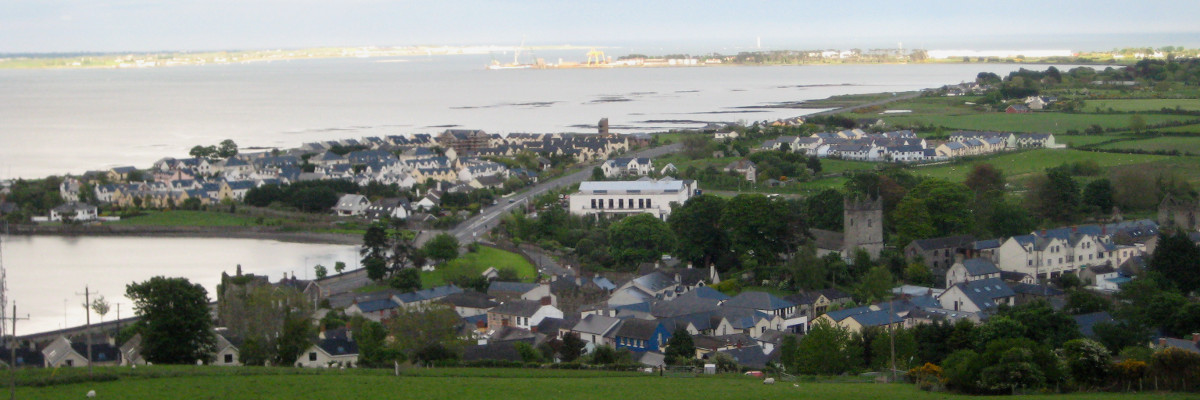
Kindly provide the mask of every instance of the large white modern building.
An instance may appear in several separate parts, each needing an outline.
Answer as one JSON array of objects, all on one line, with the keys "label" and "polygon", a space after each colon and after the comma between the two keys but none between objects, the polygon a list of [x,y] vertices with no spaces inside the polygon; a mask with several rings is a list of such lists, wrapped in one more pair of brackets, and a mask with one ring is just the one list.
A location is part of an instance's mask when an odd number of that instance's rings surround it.
[{"label": "large white modern building", "polygon": [[652,180],[646,179],[635,181],[586,181],[581,183],[579,191],[570,197],[569,206],[570,212],[576,215],[649,213],[663,220],[671,213],[671,203],[683,204],[697,192],[697,183],[692,180]]}]

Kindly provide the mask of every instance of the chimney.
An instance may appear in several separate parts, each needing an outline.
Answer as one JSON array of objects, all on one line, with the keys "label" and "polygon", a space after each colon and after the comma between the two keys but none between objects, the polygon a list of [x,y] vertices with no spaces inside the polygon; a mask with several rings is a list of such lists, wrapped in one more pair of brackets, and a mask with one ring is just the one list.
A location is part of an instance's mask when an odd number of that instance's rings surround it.
[{"label": "chimney", "polygon": [[964,260],[964,255],[961,253],[956,252],[954,255],[954,261],[957,263],[963,262]]},{"label": "chimney", "polygon": [[550,296],[545,296],[540,299],[540,305],[544,306],[548,306],[552,304],[552,300]]},{"label": "chimney", "polygon": [[1072,232],[1077,232],[1077,226],[1073,225],[1072,228]]},{"label": "chimney", "polygon": [[1106,224],[1102,224],[1101,226],[1102,230],[1102,236],[1107,236],[1107,226]]},{"label": "chimney", "polygon": [[531,326],[530,327],[530,332],[533,333],[538,333],[538,327],[535,325]]},{"label": "chimney", "polygon": [[1041,234],[1042,236],[1046,236],[1048,233],[1049,232],[1045,229],[1043,229]]}]

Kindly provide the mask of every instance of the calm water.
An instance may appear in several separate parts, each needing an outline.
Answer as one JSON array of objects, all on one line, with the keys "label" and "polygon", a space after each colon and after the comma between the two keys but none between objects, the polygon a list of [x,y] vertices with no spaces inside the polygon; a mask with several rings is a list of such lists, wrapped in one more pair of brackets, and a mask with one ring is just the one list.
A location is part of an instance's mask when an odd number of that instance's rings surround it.
[{"label": "calm water", "polygon": [[[0,70],[0,178],[47,176],[130,164],[143,167],[164,156],[185,156],[190,146],[232,138],[242,146],[295,146],[308,141],[417,132],[438,132],[451,125],[497,132],[593,132],[596,121],[607,116],[616,131],[639,132],[700,125],[704,121],[754,121],[796,116],[813,110],[775,109],[745,109],[740,107],[821,98],[837,94],[914,90],[973,79],[983,69],[1003,74],[1020,67],[1013,65],[896,65],[516,70],[489,71],[483,68],[494,56],[464,55],[397,59],[340,59],[122,70]],[[537,54],[548,61],[583,59],[583,51]],[[508,62],[512,56],[496,54],[494,58]],[[687,123],[660,122],[670,120],[694,121]]]},{"label": "calm water", "polygon": [[124,297],[125,285],[146,280],[157,275],[187,278],[193,282],[202,284],[209,292],[210,300],[216,301],[215,288],[223,271],[234,274],[239,263],[244,273],[265,274],[276,282],[286,273],[295,273],[298,279],[313,278],[312,265],[322,264],[331,270],[336,261],[344,261],[350,270],[357,267],[357,246],[288,243],[266,240],[232,239],[18,236],[5,236],[3,242],[3,261],[8,273],[9,298],[17,301],[19,315],[30,314],[31,320],[18,322],[17,335],[58,329],[84,324],[83,297],[74,294],[83,293],[85,285],[110,301],[112,309],[105,320],[116,318],[116,303],[120,303],[123,318],[132,315],[131,301]]}]

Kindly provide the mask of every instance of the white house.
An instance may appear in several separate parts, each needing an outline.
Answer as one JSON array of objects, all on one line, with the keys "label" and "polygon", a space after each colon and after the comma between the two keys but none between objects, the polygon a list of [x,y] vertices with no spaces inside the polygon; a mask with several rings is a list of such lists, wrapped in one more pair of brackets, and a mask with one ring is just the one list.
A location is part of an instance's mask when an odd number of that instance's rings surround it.
[{"label": "white house", "polygon": [[215,354],[215,359],[211,365],[224,366],[241,366],[242,364],[240,360],[240,349],[236,346],[223,335],[219,333],[216,334],[217,350]]},{"label": "white house", "polygon": [[617,158],[609,160],[602,164],[601,168],[607,178],[613,178],[627,175],[644,176],[649,174],[652,169],[652,160],[649,158]]},{"label": "white house", "polygon": [[956,262],[947,270],[945,286],[948,288],[958,283],[968,282],[986,279],[1000,278],[1001,274],[1001,270],[990,260],[979,258],[974,258]]},{"label": "white house", "polygon": [[564,315],[562,311],[549,304],[548,298],[542,301],[528,300],[515,300],[504,303],[488,311],[487,316],[489,330],[496,330],[504,326],[509,326],[529,330],[541,323],[543,319],[548,318],[562,319]]},{"label": "white house", "polygon": [[98,207],[84,203],[67,203],[51,209],[49,217],[49,221],[63,221],[64,217],[69,220],[74,221],[92,221],[98,219]]},{"label": "white house", "polygon": [[371,204],[369,200],[364,196],[356,194],[346,194],[341,197],[333,209],[338,216],[357,216],[365,214]]},{"label": "white house", "polygon": [[683,204],[694,195],[697,190],[696,182],[691,180],[671,180],[664,179],[656,181],[607,181],[603,182],[587,181],[581,183],[579,191],[569,197],[569,211],[575,215],[618,214],[627,214],[648,213],[665,220],[671,211],[671,203]]},{"label": "white house", "polygon": [[967,282],[958,283],[948,288],[937,298],[943,308],[949,310],[971,312],[979,312],[992,310],[1001,305],[1015,305],[1015,292],[1004,282],[998,278],[991,278]]}]

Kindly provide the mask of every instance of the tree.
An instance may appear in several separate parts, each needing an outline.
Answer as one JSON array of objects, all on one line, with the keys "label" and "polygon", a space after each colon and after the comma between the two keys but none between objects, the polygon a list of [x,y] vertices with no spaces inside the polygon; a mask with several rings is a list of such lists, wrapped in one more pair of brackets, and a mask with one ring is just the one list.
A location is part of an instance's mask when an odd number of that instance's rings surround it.
[{"label": "tree", "polygon": [[695,358],[696,350],[691,335],[684,326],[678,326],[666,343],[667,347],[665,354],[665,359],[666,363],[671,365],[688,363]]},{"label": "tree", "polygon": [[220,158],[228,159],[237,155],[238,153],[238,146],[234,141],[230,139],[226,139],[221,142],[216,150],[216,155]]},{"label": "tree", "polygon": [[645,213],[627,217],[615,223],[609,227],[608,234],[611,251],[618,264],[628,267],[635,267],[639,263],[659,260],[663,254],[669,253],[674,249],[676,241],[675,235],[669,228],[666,223],[650,214]]},{"label": "tree", "polygon": [[1080,197],[1078,184],[1074,180],[1066,171],[1058,168],[1047,170],[1045,177],[1039,177],[1032,182],[1029,194],[1029,202],[1040,216],[1056,222],[1068,222],[1073,219],[1080,203]]},{"label": "tree", "polygon": [[1133,131],[1136,134],[1140,134],[1146,127],[1146,123],[1145,119],[1142,115],[1138,114],[1132,114],[1129,119],[1129,129]]},{"label": "tree", "polygon": [[993,203],[988,217],[985,221],[986,228],[993,236],[1006,237],[1014,236],[1028,233],[1036,227],[1036,223],[1025,206],[1009,200],[1001,199]]},{"label": "tree", "polygon": [[804,374],[836,375],[856,370],[861,367],[863,360],[863,349],[845,328],[830,323],[824,320],[818,320],[804,337],[799,341],[796,354],[796,372]]},{"label": "tree", "polygon": [[283,318],[284,322],[278,337],[275,341],[275,356],[276,365],[293,365],[297,359],[310,345],[309,337],[315,333],[309,315],[298,310],[289,308],[285,312]]},{"label": "tree", "polygon": [[944,180],[936,179],[928,179],[911,189],[905,199],[911,198],[923,200],[930,219],[933,223],[935,236],[946,236],[970,232],[974,222],[974,214],[972,208],[972,193],[965,185]]},{"label": "tree", "polygon": [[875,266],[866,274],[859,288],[858,294],[859,299],[865,302],[872,302],[888,298],[894,283],[894,278],[888,268],[884,266]]},{"label": "tree", "polygon": [[1102,344],[1094,340],[1088,339],[1075,339],[1065,343],[1062,351],[1064,360],[1074,381],[1085,386],[1094,386],[1102,384],[1107,381],[1111,357],[1109,350]]},{"label": "tree", "polygon": [[445,262],[457,258],[459,253],[459,242],[455,236],[445,233],[437,235],[424,245],[421,250],[428,257],[444,263]]},{"label": "tree", "polygon": [[388,332],[385,326],[381,323],[368,320],[359,314],[349,320],[349,326],[359,350],[359,365],[367,367],[391,367],[393,362],[406,360],[404,354],[388,344],[387,339]]},{"label": "tree", "polygon": [[[699,267],[707,267],[729,251],[729,243],[727,234],[720,224],[720,217],[726,205],[726,201],[720,197],[708,195],[700,195],[687,200],[683,205],[673,210],[668,219],[668,224],[678,240],[677,245],[673,254],[678,258],[688,261]],[[580,250],[578,245],[575,250]]]},{"label": "tree", "polygon": [[335,264],[334,269],[336,273],[340,274],[344,272],[346,268],[346,266],[345,262],[339,261],[338,260]]},{"label": "tree", "polygon": [[196,145],[190,149],[189,154],[190,155],[195,158],[209,158],[215,156],[217,152],[216,146],[206,146]]},{"label": "tree", "polygon": [[1093,181],[1084,187],[1082,202],[1085,208],[1090,212],[1094,214],[1099,213],[1106,213],[1110,211],[1114,204],[1114,190],[1110,180],[1101,178]]},{"label": "tree", "polygon": [[682,140],[682,153],[690,159],[697,159],[709,156],[709,146],[710,142],[708,136],[702,135],[687,135]]},{"label": "tree", "polygon": [[798,360],[799,342],[795,335],[785,335],[782,340],[779,349],[780,362],[784,367],[786,371],[794,372],[798,370]]},{"label": "tree", "polygon": [[843,223],[844,213],[844,197],[842,193],[834,189],[827,189],[805,200],[805,208],[809,226],[813,228],[820,229],[838,231],[844,229]]},{"label": "tree", "polygon": [[1039,388],[1045,383],[1045,377],[1033,358],[1033,352],[1024,348],[1010,348],[1003,353],[997,363],[983,369],[980,373],[980,381],[985,388],[993,390],[1003,390],[1015,393],[1017,388]]},{"label": "tree", "polygon": [[141,318],[143,353],[147,361],[159,364],[191,364],[199,360],[209,360],[215,350],[215,339],[212,329],[212,322],[209,312],[207,292],[201,285],[191,283],[185,278],[170,278],[159,276],[140,283],[132,283],[126,286],[126,296],[133,301],[136,314]]},{"label": "tree", "polygon": [[893,226],[895,230],[894,242],[900,246],[904,246],[916,239],[938,237],[937,232],[925,201],[914,196],[906,196],[899,203],[893,213]]},{"label": "tree", "polygon": [[1188,294],[1200,287],[1200,250],[1183,231],[1178,231],[1173,234],[1161,237],[1158,246],[1147,264],[1148,269],[1165,277],[1169,277],[1176,287],[1184,294]]},{"label": "tree", "polygon": [[464,348],[465,342],[458,336],[458,327],[461,319],[451,306],[434,305],[426,307],[400,307],[387,325],[397,349],[405,354],[408,359],[426,361],[447,358],[453,358]]},{"label": "tree", "polygon": [[921,262],[912,262],[905,268],[904,275],[905,280],[910,284],[923,286],[927,285],[932,286],[934,283],[934,277],[930,268]]},{"label": "tree", "polygon": [[314,267],[314,273],[318,280],[319,279],[323,279],[328,275],[328,271],[327,268],[322,265],[319,264]]},{"label": "tree", "polygon": [[905,371],[914,366],[917,361],[917,342],[913,330],[909,329],[898,328],[890,333],[885,329],[873,338],[870,344],[871,350],[871,368],[878,370],[891,369],[893,338],[894,334],[895,367],[901,371]]},{"label": "tree", "polygon": [[[1026,328],[1023,334],[1032,341],[1045,344],[1053,348],[1057,348],[1067,341],[1078,338],[1080,334],[1075,321],[1065,313],[1055,310],[1046,301],[1037,301],[1005,309],[1000,310],[999,315],[1018,322]],[[989,325],[997,318],[993,318],[985,326]]]},{"label": "tree", "polygon": [[974,164],[964,183],[969,188],[974,192],[977,198],[990,195],[996,193],[1003,193],[1005,186],[1005,179],[1002,171],[987,163]]},{"label": "tree", "polygon": [[591,175],[591,181],[602,181],[606,179],[606,175],[601,167],[593,167]]},{"label": "tree", "polygon": [[583,351],[586,346],[586,342],[581,339],[577,333],[572,332],[564,335],[562,339],[562,345],[559,351],[559,355],[562,362],[572,362],[576,360],[581,356]]},{"label": "tree", "polygon": [[406,292],[420,290],[422,286],[420,275],[417,268],[401,268],[400,270],[394,273],[389,282],[389,286],[395,289]]},{"label": "tree", "polygon": [[794,250],[793,246],[804,232],[804,228],[795,224],[796,216],[787,202],[777,198],[769,198],[760,194],[739,194],[728,202],[721,216],[720,225],[727,229],[732,252],[755,262],[759,265],[773,265],[777,263],[781,254]]},{"label": "tree", "polygon": [[106,299],[102,295],[93,300],[89,307],[90,309],[101,317],[101,322],[105,321],[104,320],[104,316],[110,311],[110,305]]},{"label": "tree", "polygon": [[1085,289],[1073,289],[1068,292],[1066,309],[1064,311],[1072,315],[1084,314],[1110,310],[1112,306],[1110,301],[1105,298]]}]

